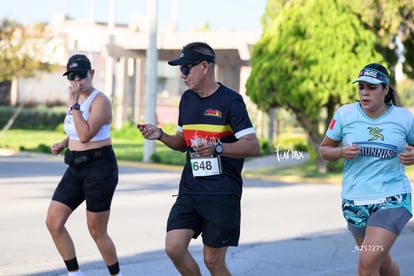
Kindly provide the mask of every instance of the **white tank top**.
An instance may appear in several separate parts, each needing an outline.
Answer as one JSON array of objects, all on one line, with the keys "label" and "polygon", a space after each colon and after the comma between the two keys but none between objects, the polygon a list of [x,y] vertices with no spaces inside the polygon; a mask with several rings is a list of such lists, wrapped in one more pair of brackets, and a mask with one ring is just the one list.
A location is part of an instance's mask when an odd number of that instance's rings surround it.
[{"label": "white tank top", "polygon": [[[80,140],[76,130],[73,118],[72,111],[69,106],[64,122],[64,129],[65,133],[69,136],[69,139],[76,140]],[[97,94],[102,92],[95,89],[89,96],[80,106],[80,110],[84,119],[87,120],[89,116],[90,105]],[[92,141],[100,141],[106,139],[110,137],[110,124],[105,124],[91,140]]]}]

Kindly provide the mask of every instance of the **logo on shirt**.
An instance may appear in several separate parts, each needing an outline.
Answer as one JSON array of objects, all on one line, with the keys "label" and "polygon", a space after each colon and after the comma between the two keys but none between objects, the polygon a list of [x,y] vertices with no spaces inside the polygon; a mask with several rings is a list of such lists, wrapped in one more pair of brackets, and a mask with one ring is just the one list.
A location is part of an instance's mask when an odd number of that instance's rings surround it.
[{"label": "logo on shirt", "polygon": [[329,125],[329,129],[332,130],[334,128],[336,121],[333,117]]},{"label": "logo on shirt", "polygon": [[205,115],[203,116],[211,116],[221,118],[222,116],[222,112],[218,110],[210,109],[206,109],[203,114]]},{"label": "logo on shirt", "polygon": [[360,147],[360,151],[359,155],[362,156],[367,156],[376,157],[382,159],[391,159],[396,157],[398,153],[397,152],[397,147],[389,145],[385,145],[384,147],[375,147],[368,142],[365,142],[370,146],[363,146],[364,143],[357,143]]},{"label": "logo on shirt", "polygon": [[371,137],[368,141],[374,141],[380,139],[383,141],[384,141],[384,136],[380,133],[384,130],[377,127],[368,127],[369,131],[369,134],[372,135],[372,139]]},{"label": "logo on shirt", "polygon": [[369,133],[372,137],[366,142],[361,142],[357,143],[360,147],[360,156],[367,156],[376,157],[382,159],[389,159],[397,157],[397,146],[388,144],[381,143],[384,139],[384,135],[380,133],[384,130],[377,127],[368,127]]}]

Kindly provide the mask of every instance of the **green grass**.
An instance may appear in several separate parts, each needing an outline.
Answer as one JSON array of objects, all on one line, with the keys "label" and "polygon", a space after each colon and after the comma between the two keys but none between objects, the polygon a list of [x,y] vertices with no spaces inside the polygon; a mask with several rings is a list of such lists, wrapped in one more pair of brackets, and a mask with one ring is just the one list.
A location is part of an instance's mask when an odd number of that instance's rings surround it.
[{"label": "green grass", "polygon": [[[60,131],[25,130],[16,130],[12,129],[4,133],[2,137],[0,137],[0,148],[12,150],[16,152],[20,151],[39,152],[47,154],[51,154],[50,147],[53,143],[60,142],[66,137],[64,133]],[[114,150],[117,156],[118,160],[122,161],[143,162],[144,139],[140,133],[135,128],[127,127],[118,131],[113,131],[112,142]],[[172,165],[182,165],[185,161],[185,155],[180,152],[173,151],[160,142],[156,141],[156,151],[152,158],[156,159],[160,163]]]},{"label": "green grass", "polygon": [[[296,166],[287,167],[283,168],[274,167],[270,167],[248,171],[244,171],[243,174],[244,177],[255,178],[267,180],[280,181],[288,183],[312,183],[335,184],[341,184],[342,180],[342,171],[338,171],[330,172],[323,174],[317,172],[317,168],[315,163],[311,161],[308,161],[304,163]],[[409,178],[411,182],[414,182],[414,165],[410,166],[406,166],[406,173]]]},{"label": "green grass", "polygon": [[64,134],[56,131],[47,131],[25,130],[10,130],[6,132],[0,138],[0,148],[4,148],[9,149],[16,151],[28,151],[45,152],[47,147],[49,154],[50,152],[50,147],[53,143],[58,142],[64,139]]},{"label": "green grass", "polygon": [[279,167],[270,167],[248,171],[244,171],[243,176],[251,178],[256,178],[266,180],[280,181],[290,183],[299,183],[297,182],[314,183],[340,184],[342,175],[341,172],[331,172],[324,174],[318,173],[316,165],[312,161],[308,161],[302,164],[288,167],[277,168]]}]

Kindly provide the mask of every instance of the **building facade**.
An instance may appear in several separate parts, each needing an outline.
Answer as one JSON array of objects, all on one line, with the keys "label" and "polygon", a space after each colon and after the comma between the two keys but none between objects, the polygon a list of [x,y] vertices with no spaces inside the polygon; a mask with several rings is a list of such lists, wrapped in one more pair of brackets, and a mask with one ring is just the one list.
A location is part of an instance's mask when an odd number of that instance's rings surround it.
[{"label": "building facade", "polygon": [[[76,53],[86,54],[90,58],[96,72],[94,82],[94,86],[100,89],[112,99],[114,111],[114,127],[119,128],[126,122],[130,120],[139,121],[146,121],[147,107],[148,98],[146,68],[150,37],[147,31],[142,31],[135,25],[113,25],[96,22],[67,20],[64,16],[58,16],[48,26],[48,32],[53,38],[50,43],[57,46],[54,52],[48,54],[54,62],[60,64],[61,71],[50,73],[40,73],[33,79],[20,79],[17,84],[13,86],[12,93],[13,105],[29,103],[44,103],[49,100],[49,104],[65,103],[67,83],[62,75],[65,70],[65,64],[69,56]],[[167,61],[178,56],[183,46],[190,42],[197,41],[207,42],[216,50],[216,71],[217,80],[241,93],[250,109],[256,109],[245,94],[245,84],[250,72],[250,53],[252,47],[260,37],[260,33],[232,32],[177,32],[172,29],[164,28],[157,31],[156,37],[157,51],[157,73],[155,91],[157,124],[177,123],[177,108],[181,94],[186,88],[180,76],[178,68],[167,65]]]}]

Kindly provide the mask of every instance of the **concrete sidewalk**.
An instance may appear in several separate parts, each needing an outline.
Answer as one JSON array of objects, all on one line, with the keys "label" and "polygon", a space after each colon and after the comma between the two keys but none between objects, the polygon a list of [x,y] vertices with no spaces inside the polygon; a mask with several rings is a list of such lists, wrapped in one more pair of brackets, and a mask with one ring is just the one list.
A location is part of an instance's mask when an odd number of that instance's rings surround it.
[{"label": "concrete sidewalk", "polygon": [[[234,276],[279,275],[285,276],[306,275],[336,275],[341,276],[356,275],[357,254],[353,239],[347,230],[340,209],[340,185],[273,182],[254,179],[245,179],[242,203],[242,227],[239,247],[230,247],[227,257],[228,265]],[[10,276],[19,275],[66,275],[63,264],[44,225],[44,220],[51,195],[65,167],[62,157],[35,155],[0,156],[0,201],[2,205],[0,232],[0,275]],[[120,166],[120,182],[113,201],[109,232],[117,247],[123,275],[152,275],[162,276],[179,275],[164,252],[165,225],[169,210],[175,199],[181,171],[157,169],[137,166]],[[86,276],[109,275],[96,247],[89,235],[85,220],[85,206],[81,205],[71,217],[67,225],[74,240],[80,265]],[[400,266],[402,275],[414,275],[414,223],[410,222],[395,243],[391,253]],[[203,264],[201,238],[192,241],[190,248],[201,268],[203,275],[210,275]]]},{"label": "concrete sidewalk", "polygon": [[276,153],[268,155],[250,159],[244,163],[244,170],[253,170],[266,167],[288,167],[297,165],[305,162],[309,160],[309,153],[304,153],[287,155],[283,155]]}]

